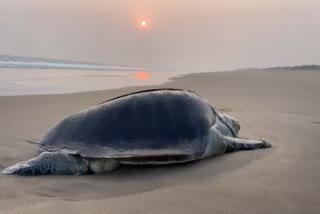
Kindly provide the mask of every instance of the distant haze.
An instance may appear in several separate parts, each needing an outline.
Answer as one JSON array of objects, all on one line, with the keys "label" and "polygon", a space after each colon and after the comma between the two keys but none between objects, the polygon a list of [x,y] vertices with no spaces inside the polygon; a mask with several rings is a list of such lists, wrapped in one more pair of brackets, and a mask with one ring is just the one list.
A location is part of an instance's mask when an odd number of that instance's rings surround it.
[{"label": "distant haze", "polygon": [[[89,0],[0,0],[0,54],[62,59],[112,64],[120,64],[192,71],[204,71],[252,67],[265,67],[306,64],[320,64],[320,0],[314,0],[178,0],[111,0],[107,1]],[[150,29],[144,31],[136,27],[137,19],[142,17],[150,18]]]}]

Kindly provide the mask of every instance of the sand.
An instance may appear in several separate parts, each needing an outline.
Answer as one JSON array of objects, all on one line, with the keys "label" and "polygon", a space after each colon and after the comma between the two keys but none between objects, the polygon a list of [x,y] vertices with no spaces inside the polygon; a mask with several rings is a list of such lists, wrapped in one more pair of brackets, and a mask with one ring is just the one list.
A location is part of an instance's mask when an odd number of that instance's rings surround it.
[{"label": "sand", "polygon": [[[269,139],[274,146],[270,149],[234,153],[188,164],[160,167],[123,167],[109,174],[86,176],[44,176],[36,177],[0,176],[0,213],[140,213],[237,213],[272,213],[320,213],[320,72],[314,71],[251,71],[249,72],[233,72],[192,74],[176,78],[165,84],[152,87],[174,87],[192,89],[204,96],[220,111],[231,115],[239,119],[241,126],[241,137]],[[133,87],[113,90],[60,95],[44,95],[0,97],[0,170],[11,164],[28,159],[36,155],[38,150],[37,145],[25,142],[26,139],[37,140],[58,121],[70,114],[121,94],[141,89],[144,87]]]}]

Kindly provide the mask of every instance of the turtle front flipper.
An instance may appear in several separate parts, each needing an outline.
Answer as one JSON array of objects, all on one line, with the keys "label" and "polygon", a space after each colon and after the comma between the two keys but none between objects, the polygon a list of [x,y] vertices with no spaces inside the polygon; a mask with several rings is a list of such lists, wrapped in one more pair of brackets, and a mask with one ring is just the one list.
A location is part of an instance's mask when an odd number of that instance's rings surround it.
[{"label": "turtle front flipper", "polygon": [[271,144],[265,140],[264,139],[258,140],[249,140],[224,136],[224,140],[226,143],[227,147],[225,153],[229,153],[237,151],[248,150],[254,150],[259,149],[270,148],[271,146]]},{"label": "turtle front flipper", "polygon": [[15,174],[23,176],[46,175],[52,174],[53,175],[80,175],[88,173],[88,161],[85,159],[78,156],[70,155],[65,153],[51,152],[43,152],[36,157],[27,161],[21,162],[13,165],[5,169],[0,173],[5,174]]}]

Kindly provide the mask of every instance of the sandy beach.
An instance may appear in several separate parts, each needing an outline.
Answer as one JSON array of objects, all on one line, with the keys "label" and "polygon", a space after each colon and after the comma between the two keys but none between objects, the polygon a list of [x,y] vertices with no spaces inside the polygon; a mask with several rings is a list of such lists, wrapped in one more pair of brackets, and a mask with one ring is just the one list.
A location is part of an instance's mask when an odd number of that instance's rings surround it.
[{"label": "sandy beach", "polygon": [[99,103],[115,96],[142,89],[163,87],[191,89],[206,97],[218,111],[232,115],[240,121],[241,126],[240,135],[246,138],[266,138],[274,146],[270,149],[234,153],[188,164],[151,167],[123,167],[111,173],[101,175],[79,176],[52,176],[24,177],[0,175],[0,213],[7,213],[131,213],[177,213],[254,214],[258,213],[271,214],[280,213],[315,214],[320,212],[320,87],[320,71],[279,71],[268,71],[228,72],[191,74],[174,78],[165,84],[145,87],[133,87],[102,91],[52,95],[0,96],[0,170],[12,164],[29,159],[37,154],[39,147],[24,140],[38,140],[54,125],[68,115]]}]

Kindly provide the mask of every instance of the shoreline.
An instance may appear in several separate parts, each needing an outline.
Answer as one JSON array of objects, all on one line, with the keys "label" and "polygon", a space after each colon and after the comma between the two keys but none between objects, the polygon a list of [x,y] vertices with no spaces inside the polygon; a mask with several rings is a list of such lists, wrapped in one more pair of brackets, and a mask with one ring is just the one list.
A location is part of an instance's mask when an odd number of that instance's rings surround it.
[{"label": "shoreline", "polygon": [[[96,92],[101,93],[105,91],[112,90],[119,90],[129,88],[138,87],[148,87],[146,88],[165,85],[177,79],[195,75],[203,75],[218,74],[231,73],[235,74],[248,73],[254,73],[259,72],[266,73],[264,72],[270,73],[274,73],[299,72],[297,73],[304,72],[320,72],[317,70],[290,70],[289,67],[286,69],[281,69],[281,66],[280,69],[241,69],[222,71],[198,72],[194,73],[180,72],[168,72],[160,71],[146,72],[151,75],[157,74],[163,75],[162,79],[159,81],[152,80],[150,81],[141,80],[141,82],[130,84],[126,86],[125,84],[118,86],[113,86],[109,88],[101,89],[93,89],[89,90],[81,89],[77,89],[73,92],[68,92],[68,91],[57,93],[45,93],[23,94],[14,94],[0,95],[0,97],[12,97],[29,96],[66,95],[78,94],[85,93]],[[101,75],[94,74],[82,75],[87,78],[92,77],[98,78],[101,77],[111,78],[114,76],[118,77],[121,76],[134,76],[136,72],[131,72],[124,74],[115,74],[113,75],[109,73],[112,71],[103,71]],[[149,79],[155,79],[153,77]]]},{"label": "shoreline", "polygon": [[65,70],[57,70],[53,71],[49,70],[29,70],[18,69],[6,70],[0,69],[0,96],[37,95],[48,95],[69,94],[116,89],[133,86],[149,86],[166,83],[173,77],[177,77],[187,74],[182,72],[174,72],[142,71],[131,72],[119,71],[105,71]]}]

